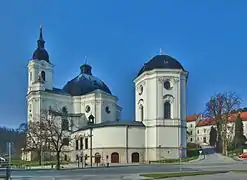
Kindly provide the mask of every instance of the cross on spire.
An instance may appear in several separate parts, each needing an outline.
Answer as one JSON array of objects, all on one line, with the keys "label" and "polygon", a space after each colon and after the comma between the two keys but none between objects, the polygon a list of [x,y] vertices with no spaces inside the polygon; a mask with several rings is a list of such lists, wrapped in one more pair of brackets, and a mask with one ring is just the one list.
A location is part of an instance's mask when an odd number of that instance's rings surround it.
[{"label": "cross on spire", "polygon": [[40,29],[39,40],[38,38],[37,44],[39,49],[44,49],[44,46],[45,42],[43,38],[43,25],[40,25]]},{"label": "cross on spire", "polygon": [[160,55],[164,55],[164,52],[162,48],[160,48],[160,52],[159,53]]},{"label": "cross on spire", "polygon": [[43,40],[43,27],[45,26],[41,25],[40,26],[40,33],[39,40]]},{"label": "cross on spire", "polygon": [[85,56],[84,60],[84,64],[87,64],[87,56]]}]

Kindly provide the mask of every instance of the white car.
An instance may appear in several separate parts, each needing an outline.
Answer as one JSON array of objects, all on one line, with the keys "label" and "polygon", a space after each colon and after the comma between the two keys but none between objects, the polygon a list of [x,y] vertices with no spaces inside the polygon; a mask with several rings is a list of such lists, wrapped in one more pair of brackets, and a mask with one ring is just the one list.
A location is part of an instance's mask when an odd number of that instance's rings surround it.
[{"label": "white car", "polygon": [[0,167],[5,167],[6,165],[7,160],[5,158],[1,157],[0,158]]},{"label": "white car", "polygon": [[6,159],[2,157],[0,157],[0,162],[6,162]]}]

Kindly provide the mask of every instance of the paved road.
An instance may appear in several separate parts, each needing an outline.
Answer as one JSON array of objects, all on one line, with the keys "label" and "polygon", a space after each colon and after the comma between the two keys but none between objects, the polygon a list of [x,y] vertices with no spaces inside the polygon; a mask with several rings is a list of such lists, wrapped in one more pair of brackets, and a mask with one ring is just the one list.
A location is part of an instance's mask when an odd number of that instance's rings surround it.
[{"label": "paved road", "polygon": [[227,157],[215,152],[215,149],[210,146],[202,146],[203,152],[204,153],[206,154],[204,158],[204,155],[201,156],[202,161],[197,161],[193,163],[195,164],[209,164],[226,163],[236,163],[236,161],[231,158]]},{"label": "paved road", "polygon": [[[73,179],[77,178],[92,179],[119,179],[124,176],[128,176],[134,174],[144,173],[159,172],[175,172],[179,171],[179,166],[177,165],[143,165],[139,166],[132,166],[120,167],[100,168],[69,170],[63,170],[59,171],[53,170],[39,170],[17,171],[13,171],[12,173],[13,177],[27,177],[24,179],[28,179],[30,176],[29,180],[30,179],[34,178],[38,180],[37,177],[41,178],[52,179],[52,177],[67,178],[71,178],[71,175],[73,175]],[[183,167],[183,171],[191,171],[196,169],[186,168],[188,167]]]},{"label": "paved road", "polygon": [[177,178],[178,177],[174,178],[168,178],[165,180],[199,180],[197,179],[204,180],[246,180],[247,174],[245,173],[237,173],[229,172],[231,173],[216,174],[212,175],[200,176],[181,177]]},{"label": "paved road", "polygon": [[[74,170],[63,170],[59,171],[53,170],[37,170],[15,171],[12,172],[14,179],[25,180],[65,180],[69,179],[80,180],[110,180],[128,179],[133,180],[138,178],[137,174],[145,173],[164,172],[178,172],[180,167],[179,165],[164,164],[162,165],[154,165],[149,165],[129,166],[121,167],[99,168],[78,169]],[[207,154],[204,160],[203,155],[202,160],[181,165],[183,171],[201,171],[222,170],[243,169],[247,169],[247,162],[243,161],[235,161],[230,158],[228,158],[214,152],[214,150],[210,147],[205,146],[203,149]],[[234,180],[233,176],[236,176],[236,179],[241,180],[243,174],[237,174],[232,173],[228,174],[223,174],[219,177],[216,175],[212,175],[200,177],[201,180],[205,180],[202,178],[209,180],[213,178],[220,178],[226,180]],[[199,179],[199,175],[194,177],[184,177],[188,179]],[[0,171],[0,175],[1,174],[5,173]],[[172,178],[177,180],[178,178]]]}]

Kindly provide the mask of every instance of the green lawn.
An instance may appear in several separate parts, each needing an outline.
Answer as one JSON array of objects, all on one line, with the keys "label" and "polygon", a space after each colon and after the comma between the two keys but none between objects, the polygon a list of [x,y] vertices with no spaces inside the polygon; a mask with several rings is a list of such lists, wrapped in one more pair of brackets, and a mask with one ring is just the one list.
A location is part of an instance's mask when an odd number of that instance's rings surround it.
[{"label": "green lawn", "polygon": [[151,178],[158,179],[160,179],[174,177],[180,177],[189,176],[204,175],[217,174],[222,173],[226,173],[230,171],[206,171],[204,172],[183,172],[169,173],[149,174],[141,174],[140,176]]},{"label": "green lawn", "polygon": [[[163,160],[156,161],[152,161],[149,163],[179,163],[180,161],[180,159],[161,159]],[[192,156],[194,157],[183,158],[182,157],[181,162],[188,162],[194,160],[198,158],[198,156]]]},{"label": "green lawn", "polygon": [[247,170],[232,170],[232,172],[241,172],[239,173],[243,172],[241,173],[247,173]]},{"label": "green lawn", "polygon": [[[16,160],[12,160],[11,163],[13,166],[39,166],[39,162],[37,161],[30,161]],[[46,161],[42,162],[42,165],[53,165],[51,164],[55,165],[56,163],[56,161]],[[61,161],[61,164],[69,164],[69,162]]]}]

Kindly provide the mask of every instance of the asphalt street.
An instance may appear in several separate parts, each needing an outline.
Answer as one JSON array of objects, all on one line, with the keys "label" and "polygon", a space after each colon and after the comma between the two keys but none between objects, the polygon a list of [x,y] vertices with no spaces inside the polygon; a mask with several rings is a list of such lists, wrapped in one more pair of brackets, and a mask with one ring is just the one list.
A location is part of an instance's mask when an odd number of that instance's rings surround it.
[{"label": "asphalt street", "polygon": [[[158,165],[160,164],[152,164],[148,165],[126,166],[122,167],[113,166],[108,168],[104,167],[98,168],[76,169],[66,169],[58,171],[56,170],[23,170],[13,171],[12,174],[13,179],[24,180],[67,180],[71,179],[76,180],[110,180],[117,179],[115,180],[124,179],[130,179],[132,180],[139,179],[138,174],[146,173],[150,173],[173,172],[179,172],[180,166],[178,165],[164,164]],[[205,157],[201,155],[201,160],[193,162],[187,163],[181,165],[183,171],[201,171],[224,170],[235,170],[237,169],[242,170],[247,169],[247,161],[236,161],[230,158],[221,155],[214,152],[208,147],[203,147],[207,153]],[[208,180],[218,178],[217,180],[221,179],[228,180],[234,180],[235,176],[237,180],[241,180],[244,176],[246,180],[247,174],[240,174],[230,173],[228,174],[221,174],[221,176],[216,175],[202,176],[200,178],[202,180],[205,178]],[[184,179],[188,178],[192,180],[196,178],[199,179],[199,176],[194,177],[184,177]],[[4,174],[4,170],[0,170],[0,174]],[[178,178],[170,178],[173,179],[180,179]]]}]

